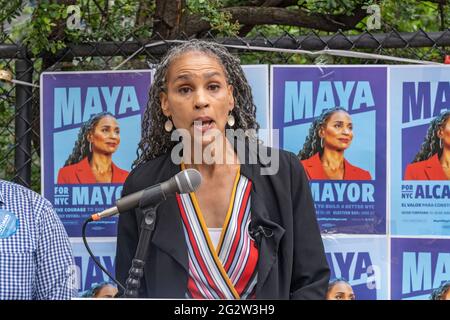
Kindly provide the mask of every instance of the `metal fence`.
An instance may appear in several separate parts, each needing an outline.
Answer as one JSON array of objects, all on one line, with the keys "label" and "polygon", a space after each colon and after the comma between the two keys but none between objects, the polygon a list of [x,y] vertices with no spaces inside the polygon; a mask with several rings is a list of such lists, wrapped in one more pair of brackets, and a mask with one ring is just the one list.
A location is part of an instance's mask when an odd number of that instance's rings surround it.
[{"label": "metal fence", "polygon": [[[45,71],[93,70],[140,69],[152,67],[174,42],[156,36],[146,41],[138,40],[133,41],[74,44],[68,44],[64,50],[52,54],[48,53],[34,56],[24,47],[14,42],[5,34],[0,34],[0,70],[9,70],[13,79],[0,72],[0,178],[17,182],[40,192],[40,136],[39,75]],[[210,34],[205,35],[205,39],[228,45],[231,51],[240,57],[242,63],[267,64],[382,64],[394,62],[375,56],[363,59],[350,56],[312,55],[297,52],[294,50],[347,50],[354,53],[366,53],[393,56],[425,61],[443,62],[450,46],[450,29],[439,32],[425,32],[421,30],[413,33],[400,33],[394,30],[388,33],[376,34],[367,31],[357,35],[350,35],[340,32],[326,36],[311,32],[306,35],[283,34],[275,38],[269,37],[261,33],[251,38],[217,38]],[[34,87],[19,82],[34,83]],[[187,39],[181,36],[180,40]]]}]

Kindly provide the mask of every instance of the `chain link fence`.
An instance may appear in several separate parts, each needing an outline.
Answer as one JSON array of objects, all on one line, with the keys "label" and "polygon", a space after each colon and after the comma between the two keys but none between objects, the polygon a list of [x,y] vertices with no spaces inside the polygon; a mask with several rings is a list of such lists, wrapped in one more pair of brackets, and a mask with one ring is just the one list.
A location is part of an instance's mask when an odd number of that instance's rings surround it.
[{"label": "chain link fence", "polygon": [[[24,47],[14,41],[5,33],[0,33],[0,69],[8,72],[0,72],[0,178],[16,182],[40,192],[40,134],[39,75],[45,71],[110,70],[118,69],[125,70],[151,68],[174,42],[158,36],[143,41],[141,37],[129,36],[128,41],[74,44],[67,44],[65,49],[53,54],[49,53],[34,56]],[[301,35],[286,32],[278,37],[268,36],[261,32],[246,38],[233,37],[229,38],[219,38],[210,33],[205,35],[204,39],[228,45],[231,51],[240,57],[242,64],[380,64],[399,63],[377,57],[366,59],[328,55],[310,55],[297,53],[293,50],[307,50],[314,51],[327,49],[346,50],[355,53],[359,52],[400,57],[424,61],[443,62],[450,46],[450,29],[439,32],[425,32],[421,30],[411,33],[400,33],[395,30],[385,33],[373,33],[366,31],[356,35],[339,32],[326,36],[313,32]],[[186,36],[180,35],[177,40],[187,40]],[[19,81],[35,85],[25,85]]]}]

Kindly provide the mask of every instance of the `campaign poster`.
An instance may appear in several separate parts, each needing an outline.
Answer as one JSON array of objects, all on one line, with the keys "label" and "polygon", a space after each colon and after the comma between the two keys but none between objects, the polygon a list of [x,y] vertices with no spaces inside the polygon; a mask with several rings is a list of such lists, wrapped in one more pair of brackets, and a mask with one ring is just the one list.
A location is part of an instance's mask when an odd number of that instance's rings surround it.
[{"label": "campaign poster", "polygon": [[[89,254],[81,238],[71,238],[70,240],[72,245],[75,267],[73,274],[72,284],[77,288],[80,294],[84,291],[91,289],[93,286],[103,282],[113,282],[101,269],[94,261],[94,260]],[[115,276],[116,238],[87,238],[87,241],[92,252],[96,260],[113,276]]]},{"label": "campaign poster", "polygon": [[[63,72],[44,72],[41,76],[41,124],[42,188],[44,196],[53,204],[70,237],[80,237],[83,222],[94,213],[99,212],[114,205],[116,199],[120,198],[123,183],[132,167],[141,133],[141,117],[146,107],[151,79],[151,70],[135,70],[137,71]],[[117,216],[88,224],[86,234],[99,237],[116,236]]]},{"label": "campaign poster", "polygon": [[331,271],[330,280],[340,278],[344,278],[351,285],[357,300],[387,300],[389,291],[388,271],[389,267],[388,244],[388,240],[386,236],[357,236],[331,235],[327,234],[322,236],[328,263]]},{"label": "campaign poster", "polygon": [[391,300],[429,300],[432,292],[446,282],[450,280],[450,238],[391,238]]},{"label": "campaign poster", "polygon": [[271,146],[270,142],[269,99],[269,69],[268,65],[242,65],[243,70],[251,88],[253,98],[256,108],[256,119],[260,126],[258,134],[259,139],[261,139],[266,146]]},{"label": "campaign poster", "polygon": [[[387,68],[382,66],[292,66],[271,66],[271,93],[272,145],[292,152],[298,156],[309,178],[318,220],[322,233],[370,234],[386,234],[386,136]],[[341,107],[344,111],[332,110],[336,107]]]},{"label": "campaign poster", "polygon": [[389,82],[391,114],[390,132],[391,166],[391,232],[395,235],[450,235],[450,120],[450,66],[394,66],[390,68]]}]

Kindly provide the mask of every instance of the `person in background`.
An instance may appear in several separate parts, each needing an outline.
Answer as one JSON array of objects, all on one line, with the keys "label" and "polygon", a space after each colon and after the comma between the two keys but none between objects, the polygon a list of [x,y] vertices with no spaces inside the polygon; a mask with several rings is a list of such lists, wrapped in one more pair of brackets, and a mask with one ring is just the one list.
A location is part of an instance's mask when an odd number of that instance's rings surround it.
[{"label": "person in background", "polygon": [[70,242],[64,227],[49,201],[32,191],[22,186],[0,179],[0,300],[59,300],[75,298],[77,294],[73,276],[74,264]]},{"label": "person in background", "polygon": [[343,278],[338,278],[331,281],[330,282],[328,286],[328,290],[326,295],[326,299],[329,300],[354,300],[356,299],[356,295],[355,295],[351,286],[348,281]]},{"label": "person in background", "polygon": [[434,290],[433,291],[430,297],[430,300],[450,300],[450,281],[445,281],[447,282],[442,283],[441,286]]},{"label": "person in background", "polygon": [[109,282],[104,282],[97,284],[93,285],[90,289],[84,292],[81,296],[81,297],[86,298],[113,298],[117,295],[118,291],[117,288],[113,283]]},{"label": "person in background", "polygon": [[57,181],[58,184],[81,184],[104,183],[123,183],[128,175],[128,171],[122,169],[116,166],[112,160],[112,156],[117,150],[120,144],[120,129],[114,116],[108,112],[102,112],[91,117],[91,120],[85,122],[80,129],[76,143],[71,154],[65,163],[64,167],[59,170]]},{"label": "person in background", "polygon": [[324,111],[321,115],[313,121],[303,147],[300,151],[298,155],[303,165],[310,180],[372,180],[371,176],[369,172],[351,164],[344,158],[344,152],[349,148],[354,137],[352,119],[346,110],[341,107],[336,107]]}]

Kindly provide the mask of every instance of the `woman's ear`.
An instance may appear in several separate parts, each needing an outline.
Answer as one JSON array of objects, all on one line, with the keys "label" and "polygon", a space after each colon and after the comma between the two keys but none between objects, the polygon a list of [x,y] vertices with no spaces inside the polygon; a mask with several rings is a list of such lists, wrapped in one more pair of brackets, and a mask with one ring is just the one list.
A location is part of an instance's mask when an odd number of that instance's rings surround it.
[{"label": "woman's ear", "polygon": [[230,83],[227,87],[228,94],[229,98],[229,102],[230,110],[231,111],[234,109],[235,105],[234,97],[233,92],[233,87]]},{"label": "woman's ear", "polygon": [[159,95],[161,106],[162,111],[165,116],[168,117],[171,115],[170,112],[168,104],[168,100],[167,93],[166,93],[162,91]]},{"label": "woman's ear", "polygon": [[444,127],[443,129],[442,127],[438,129],[437,134],[438,138],[441,139],[442,139],[444,135],[443,131]]},{"label": "woman's ear", "polygon": [[324,128],[322,127],[320,127],[318,133],[318,134],[320,138],[324,138]]}]

